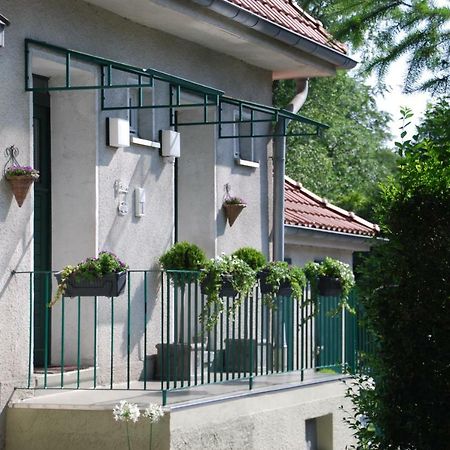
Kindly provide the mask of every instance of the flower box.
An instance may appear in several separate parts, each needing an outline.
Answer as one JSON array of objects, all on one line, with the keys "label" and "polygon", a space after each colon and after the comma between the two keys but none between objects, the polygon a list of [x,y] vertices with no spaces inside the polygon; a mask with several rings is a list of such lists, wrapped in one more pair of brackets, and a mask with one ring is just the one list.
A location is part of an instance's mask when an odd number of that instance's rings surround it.
[{"label": "flower box", "polygon": [[[64,292],[64,297],[89,296],[94,296],[117,297],[124,291],[126,284],[126,271],[106,274],[101,277],[93,279],[88,279],[77,276],[75,274],[71,274],[67,282],[67,286]],[[61,272],[54,274],[58,284],[61,282]]]},{"label": "flower box", "polygon": [[318,282],[317,286],[319,295],[324,296],[329,296],[331,297],[336,296],[340,296],[342,293],[342,286],[339,278],[335,278],[327,276],[321,276],[318,278]]},{"label": "flower box", "polygon": [[[261,270],[258,275],[260,282],[260,290],[262,294],[272,294],[272,285],[268,284],[266,280],[269,274],[268,270]],[[274,296],[288,297],[292,295],[292,287],[290,281],[281,281],[278,291],[273,293]]]},{"label": "flower box", "polygon": [[[232,276],[230,275],[222,275],[221,280],[223,281],[222,282],[219,293],[218,292],[219,297],[234,297],[238,295],[238,293],[234,288],[232,284]],[[201,284],[201,294],[206,295],[207,295],[206,288],[208,284],[208,275],[203,282]]]}]

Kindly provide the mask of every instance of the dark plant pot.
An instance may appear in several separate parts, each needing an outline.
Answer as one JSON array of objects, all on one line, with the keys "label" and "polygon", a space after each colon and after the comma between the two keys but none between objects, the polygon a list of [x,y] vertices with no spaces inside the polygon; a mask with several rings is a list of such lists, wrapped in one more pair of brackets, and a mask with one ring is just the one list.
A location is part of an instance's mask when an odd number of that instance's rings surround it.
[{"label": "dark plant pot", "polygon": [[[125,290],[127,275],[126,270],[118,273],[110,273],[95,279],[89,279],[81,278],[71,275],[68,280],[66,289],[64,293],[64,297],[89,296],[94,296],[117,297]],[[59,284],[61,280],[61,271],[54,275]]]},{"label": "dark plant pot", "polygon": [[191,360],[191,345],[183,343],[175,343],[165,344],[160,343],[156,345],[157,351],[157,360],[155,378],[159,380],[170,381],[176,381],[187,380],[190,378]]},{"label": "dark plant pot", "polygon": [[318,277],[318,291],[319,295],[324,296],[340,296],[342,293],[342,288],[340,280],[336,278],[326,276]]},{"label": "dark plant pot", "polygon": [[257,347],[257,343],[256,339],[231,339],[225,339],[224,371],[227,372],[254,372],[256,369],[256,363],[257,355],[256,351]]},{"label": "dark plant pot", "polygon": [[237,218],[245,207],[248,206],[245,204],[224,204],[223,207],[225,211],[225,214],[228,220],[230,227],[233,225]]},{"label": "dark plant pot", "polygon": [[[272,291],[272,286],[266,282],[266,280],[269,274],[268,270],[263,270],[258,273],[258,275],[260,282],[260,289],[262,294],[270,294]],[[278,291],[274,292],[273,295],[287,297],[292,295],[292,289],[290,281],[281,281]]]},{"label": "dark plant pot", "polygon": [[[222,284],[219,292],[219,296],[222,297],[234,297],[238,295],[238,292],[233,288],[232,281],[232,277],[229,275],[223,275],[222,278]],[[201,282],[201,294],[206,295],[207,295],[206,288],[207,283],[208,285],[208,275],[202,284]]]}]

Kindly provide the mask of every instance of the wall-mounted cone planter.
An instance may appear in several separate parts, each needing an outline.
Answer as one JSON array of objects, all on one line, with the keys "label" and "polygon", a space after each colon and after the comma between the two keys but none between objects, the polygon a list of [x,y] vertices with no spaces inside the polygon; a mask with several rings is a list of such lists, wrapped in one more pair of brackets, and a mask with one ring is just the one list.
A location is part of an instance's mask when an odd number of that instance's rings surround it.
[{"label": "wall-mounted cone planter", "polygon": [[10,184],[15,198],[17,202],[19,207],[21,207],[28,193],[30,187],[37,178],[38,177],[27,175],[16,175],[8,176],[7,174],[6,178]]},{"label": "wall-mounted cone planter", "polygon": [[230,227],[233,225],[237,218],[245,207],[248,205],[244,204],[224,204],[223,206],[225,210],[226,218],[227,216]]}]

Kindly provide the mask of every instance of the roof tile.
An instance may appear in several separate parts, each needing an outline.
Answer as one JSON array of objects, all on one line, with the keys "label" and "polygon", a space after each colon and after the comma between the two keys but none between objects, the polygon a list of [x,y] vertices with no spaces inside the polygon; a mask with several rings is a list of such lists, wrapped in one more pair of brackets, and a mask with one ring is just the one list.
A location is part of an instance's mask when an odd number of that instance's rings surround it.
[{"label": "roof tile", "polygon": [[379,231],[379,226],[365,220],[351,212],[342,209],[327,202],[288,177],[285,178],[285,225],[293,225],[340,232],[359,235],[370,236],[375,236]]},{"label": "roof tile", "polygon": [[314,18],[301,9],[294,0],[228,0],[229,2],[290,31],[307,38],[343,54],[347,54],[347,47],[343,44],[333,39],[331,35],[325,29],[320,21]]}]

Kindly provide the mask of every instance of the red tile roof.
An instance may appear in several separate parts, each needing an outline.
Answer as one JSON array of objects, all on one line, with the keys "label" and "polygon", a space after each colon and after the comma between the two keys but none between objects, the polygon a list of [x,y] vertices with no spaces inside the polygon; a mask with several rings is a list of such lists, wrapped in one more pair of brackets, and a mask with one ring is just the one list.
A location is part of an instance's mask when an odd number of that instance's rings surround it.
[{"label": "red tile roof", "polygon": [[352,213],[331,204],[324,199],[318,196],[306,189],[300,184],[291,179],[286,176],[285,183],[285,225],[291,225],[351,234],[355,235],[374,236],[380,231],[378,225],[369,222]]},{"label": "red tile roof", "polygon": [[320,21],[314,18],[301,9],[294,0],[227,0],[231,3],[290,31],[301,36],[323,45],[343,54],[347,54],[347,47],[343,44],[333,39],[331,35],[325,29]]}]

